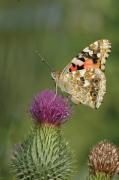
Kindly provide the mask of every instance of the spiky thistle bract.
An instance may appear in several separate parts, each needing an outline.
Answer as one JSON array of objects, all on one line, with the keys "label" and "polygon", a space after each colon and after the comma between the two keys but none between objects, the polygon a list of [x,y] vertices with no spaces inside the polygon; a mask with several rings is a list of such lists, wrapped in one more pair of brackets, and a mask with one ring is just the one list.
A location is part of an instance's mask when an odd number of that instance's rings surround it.
[{"label": "spiky thistle bract", "polygon": [[119,151],[117,146],[110,142],[106,140],[99,142],[98,144],[93,147],[90,153],[89,158],[89,163],[90,179],[91,180],[109,180],[113,179],[113,178],[117,173],[118,175],[119,169]]},{"label": "spiky thistle bract", "polygon": [[71,165],[72,160],[71,159],[71,154],[70,149],[68,145],[62,136],[61,131],[59,128],[53,128],[55,127],[44,125],[46,126],[40,127],[35,127],[32,131],[28,138],[21,144],[15,147],[14,151],[13,152],[11,160],[12,164],[11,165],[13,170],[18,178],[22,180],[26,180],[30,179],[37,180],[41,179],[48,180],[52,179],[53,180],[57,179],[62,180],[66,179],[68,180],[72,170]]}]

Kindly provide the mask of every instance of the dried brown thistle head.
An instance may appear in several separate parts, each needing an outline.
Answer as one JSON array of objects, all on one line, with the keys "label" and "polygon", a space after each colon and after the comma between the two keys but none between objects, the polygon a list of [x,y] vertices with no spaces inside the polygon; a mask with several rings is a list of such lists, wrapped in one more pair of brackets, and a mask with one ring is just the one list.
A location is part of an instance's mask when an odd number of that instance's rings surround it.
[{"label": "dried brown thistle head", "polygon": [[94,175],[98,173],[104,173],[104,174],[109,176],[111,177],[118,173],[119,167],[119,151],[117,147],[113,144],[105,140],[100,142],[95,146],[93,147],[89,155],[89,165],[90,173]]}]

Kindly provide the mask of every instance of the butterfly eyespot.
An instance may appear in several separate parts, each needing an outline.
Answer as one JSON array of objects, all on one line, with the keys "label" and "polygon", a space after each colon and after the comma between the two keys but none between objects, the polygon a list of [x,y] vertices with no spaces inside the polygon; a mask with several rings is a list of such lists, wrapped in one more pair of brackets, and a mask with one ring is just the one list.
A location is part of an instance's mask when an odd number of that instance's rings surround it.
[{"label": "butterfly eyespot", "polygon": [[92,92],[92,96],[96,97],[97,95],[97,93],[96,92]]},{"label": "butterfly eyespot", "polygon": [[95,91],[98,92],[98,88],[96,88]]},{"label": "butterfly eyespot", "polygon": [[92,89],[90,92],[91,96],[97,96],[97,94],[96,89]]},{"label": "butterfly eyespot", "polygon": [[99,81],[99,79],[93,79],[94,84],[95,83],[98,83]]}]

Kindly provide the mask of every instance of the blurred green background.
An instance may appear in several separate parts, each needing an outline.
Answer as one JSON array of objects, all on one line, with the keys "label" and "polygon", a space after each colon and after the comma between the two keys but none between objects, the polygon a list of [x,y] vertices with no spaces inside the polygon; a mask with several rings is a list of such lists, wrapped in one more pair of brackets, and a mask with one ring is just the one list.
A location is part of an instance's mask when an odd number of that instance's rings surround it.
[{"label": "blurred green background", "polygon": [[71,146],[75,153],[76,166],[77,172],[72,179],[83,179],[86,171],[87,174],[87,164],[88,154],[92,145],[103,139],[107,139],[119,145],[119,57],[118,53],[119,43],[119,0],[102,0],[98,1],[94,0],[50,0],[0,0],[0,178],[4,180],[9,180],[14,179],[9,171],[8,160],[10,152],[14,144],[22,141],[31,127],[32,121],[28,113],[28,108],[33,96],[40,90],[49,88],[54,89],[54,84],[51,78],[48,70],[40,60],[40,58],[35,54],[35,50],[38,50],[48,61],[54,69],[61,69],[65,67],[74,56],[86,46],[98,39],[107,38],[112,42],[112,52],[106,64],[107,92],[104,98],[104,102],[98,110],[94,110],[88,107],[82,105],[78,106],[74,106],[73,114],[70,120],[64,125],[64,133]]}]

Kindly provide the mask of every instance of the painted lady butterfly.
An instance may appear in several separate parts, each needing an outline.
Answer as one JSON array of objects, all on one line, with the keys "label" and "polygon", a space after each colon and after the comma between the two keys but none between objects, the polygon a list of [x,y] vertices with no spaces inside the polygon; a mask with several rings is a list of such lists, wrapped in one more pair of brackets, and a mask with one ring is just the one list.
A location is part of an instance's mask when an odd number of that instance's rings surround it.
[{"label": "painted lady butterfly", "polygon": [[106,91],[106,80],[104,72],[105,68],[106,59],[108,58],[109,54],[111,51],[111,44],[108,40],[102,39],[104,40],[99,40],[91,44],[75,57],[72,60],[65,68],[61,71],[52,72],[51,74],[56,83],[56,85],[60,87],[62,91],[64,91],[71,95],[71,100],[76,104],[77,104],[81,103],[97,109],[101,104],[103,100],[103,97]]}]

